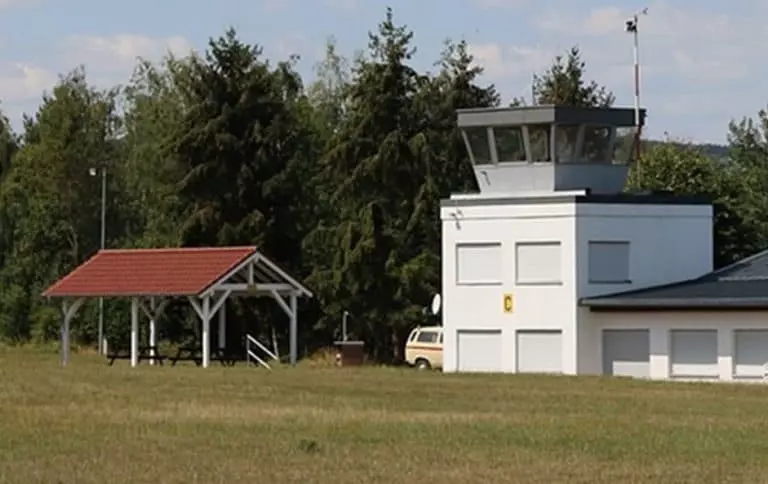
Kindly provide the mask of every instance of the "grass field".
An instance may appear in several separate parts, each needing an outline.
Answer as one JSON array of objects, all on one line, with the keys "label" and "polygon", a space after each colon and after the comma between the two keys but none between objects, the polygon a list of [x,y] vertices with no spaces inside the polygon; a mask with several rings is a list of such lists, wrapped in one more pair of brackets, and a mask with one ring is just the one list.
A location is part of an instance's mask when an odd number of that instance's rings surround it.
[{"label": "grass field", "polygon": [[29,350],[0,349],[0,483],[33,483],[325,483],[666,482],[768,482],[768,387],[753,385],[651,383],[591,378],[514,376],[448,375],[384,368],[348,369],[297,367],[268,371],[245,367],[200,369],[192,366],[129,368],[125,360],[110,367],[95,356],[75,356],[69,368],[59,368],[56,354]]}]

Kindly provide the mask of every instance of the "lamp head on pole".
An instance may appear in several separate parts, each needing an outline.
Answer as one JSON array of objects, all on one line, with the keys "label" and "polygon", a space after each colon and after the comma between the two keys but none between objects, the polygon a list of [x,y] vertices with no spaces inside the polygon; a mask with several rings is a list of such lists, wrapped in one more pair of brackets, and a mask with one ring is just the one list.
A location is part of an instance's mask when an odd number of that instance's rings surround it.
[{"label": "lamp head on pole", "polygon": [[100,175],[105,176],[107,172],[107,168],[106,165],[96,165],[98,166],[89,167],[88,172],[90,176],[94,177],[98,175]]}]

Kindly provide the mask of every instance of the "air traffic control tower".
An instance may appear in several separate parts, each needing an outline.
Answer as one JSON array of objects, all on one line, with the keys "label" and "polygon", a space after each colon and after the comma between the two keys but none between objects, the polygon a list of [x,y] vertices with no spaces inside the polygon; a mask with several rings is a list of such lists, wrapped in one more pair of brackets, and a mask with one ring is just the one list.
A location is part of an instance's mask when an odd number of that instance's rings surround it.
[{"label": "air traffic control tower", "polygon": [[[494,195],[581,190],[594,194],[618,193],[622,191],[628,172],[628,160],[621,161],[613,159],[617,128],[635,126],[635,110],[630,108],[592,108],[546,105],[541,106],[494,109],[470,109],[458,110],[458,124],[467,147],[481,193]],[[641,124],[645,118],[645,110],[640,110]]]},{"label": "air traffic control tower", "polygon": [[[442,318],[444,331],[443,368],[446,372],[480,372],[595,374],[602,373],[602,323],[579,302],[584,298],[616,293],[695,278],[712,271],[712,206],[672,195],[623,193],[630,163],[614,156],[618,128],[635,126],[635,111],[631,108],[587,108],[564,106],[538,106],[516,108],[459,110],[457,123],[465,140],[480,193],[453,194],[441,203],[442,241]],[[666,344],[664,338],[651,340],[650,346]],[[641,124],[646,112],[640,111]]]}]

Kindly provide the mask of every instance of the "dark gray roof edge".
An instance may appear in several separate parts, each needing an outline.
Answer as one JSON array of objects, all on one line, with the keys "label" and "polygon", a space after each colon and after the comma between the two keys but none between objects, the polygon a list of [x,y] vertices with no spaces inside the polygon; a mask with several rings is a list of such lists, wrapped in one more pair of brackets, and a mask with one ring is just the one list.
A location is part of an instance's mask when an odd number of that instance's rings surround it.
[{"label": "dark gray roof edge", "polygon": [[[623,127],[634,126],[637,122],[634,109],[625,107],[588,107],[568,105],[537,105],[533,106],[461,109],[456,111],[458,126],[464,129],[471,128],[531,125],[529,124],[582,125]],[[640,109],[640,123],[645,125],[646,113],[645,109]]]},{"label": "dark gray roof edge", "polygon": [[[720,268],[707,275],[710,276],[719,276],[719,275],[732,270],[761,258],[768,256],[768,249],[767,249],[751,255]],[[734,280],[738,279],[738,277],[725,277],[720,280]]]},{"label": "dark gray roof edge", "polygon": [[[760,292],[756,295],[739,295],[738,284],[766,283],[767,275],[721,276],[729,271],[738,271],[741,264],[749,269],[749,263],[768,256],[768,249],[717,270],[696,278],[609,294],[580,299],[579,305],[594,308],[708,308],[726,307],[733,308],[768,308],[768,290],[764,296]],[[701,294],[696,287],[722,287],[722,294]],[[674,291],[678,294],[670,294],[667,290],[692,288],[687,294],[680,291]],[[735,293],[733,287],[737,288]]]},{"label": "dark gray roof edge", "polygon": [[708,197],[696,196],[683,196],[664,194],[614,194],[610,195],[602,194],[575,195],[565,196],[555,194],[551,196],[526,196],[522,194],[518,196],[511,195],[507,196],[502,195],[494,196],[480,196],[476,198],[442,199],[440,203],[441,207],[462,206],[477,206],[490,204],[505,205],[540,203],[541,204],[561,203],[596,204],[626,204],[649,205],[712,205],[712,199]]},{"label": "dark gray roof edge", "polygon": [[[716,280],[720,282],[749,282],[768,281],[768,274],[763,276],[732,276],[718,277]],[[710,274],[711,277],[713,274]]]},{"label": "dark gray roof edge", "polygon": [[580,300],[579,304],[592,310],[621,310],[644,309],[658,310],[673,309],[763,309],[768,308],[768,297],[754,298],[654,298],[642,299],[615,297],[606,299],[596,298],[585,298]]},{"label": "dark gray roof edge", "polygon": [[[634,107],[629,106],[601,107],[578,106],[559,104],[540,104],[538,105],[494,107],[488,108],[460,108],[455,110],[456,113],[481,113],[504,112],[535,111],[543,111],[555,109],[565,111],[576,111],[585,112],[589,111],[598,112],[629,112],[634,113]],[[647,112],[647,108],[640,108],[641,116]]]}]

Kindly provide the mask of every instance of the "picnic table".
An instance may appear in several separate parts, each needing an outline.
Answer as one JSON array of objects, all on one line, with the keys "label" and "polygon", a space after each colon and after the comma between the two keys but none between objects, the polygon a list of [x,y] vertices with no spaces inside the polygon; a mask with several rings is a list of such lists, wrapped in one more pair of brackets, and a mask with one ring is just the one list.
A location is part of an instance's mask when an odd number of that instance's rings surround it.
[{"label": "picnic table", "polygon": [[[138,349],[138,361],[141,362],[142,360],[155,361],[162,365],[167,356],[160,354],[158,346],[140,346]],[[117,359],[123,359],[130,360],[131,356],[130,347],[117,347],[108,352],[106,356],[108,360],[108,363],[111,367]]]},{"label": "picnic table", "polygon": [[[175,356],[169,358],[171,366],[175,366],[178,361],[194,361],[197,367],[202,365],[202,348],[199,346],[184,346],[178,348]],[[216,348],[218,349],[211,349],[210,361],[219,361],[224,366],[234,366],[238,359],[235,352],[224,349]]]},{"label": "picnic table", "polygon": [[[158,347],[154,346],[140,346],[138,349],[138,361],[155,361],[162,365],[166,359],[171,362],[171,366],[175,366],[178,361],[192,361],[198,366],[202,366],[202,347],[198,346],[183,346],[178,348],[174,356],[170,356],[161,354]],[[215,349],[211,348],[211,361],[218,361],[224,366],[234,366],[240,357],[241,352],[231,349]],[[130,360],[131,356],[130,347],[116,347],[109,352],[106,357],[111,367],[117,359]]]}]

